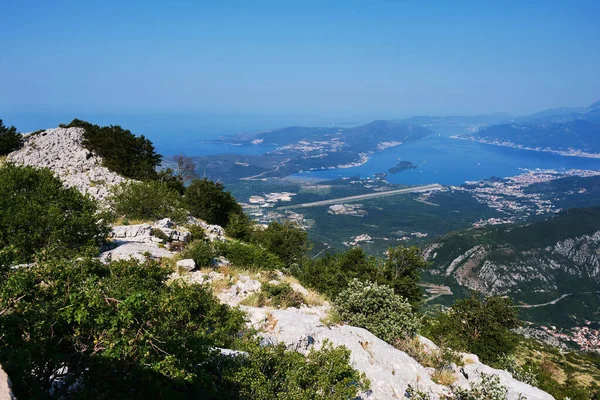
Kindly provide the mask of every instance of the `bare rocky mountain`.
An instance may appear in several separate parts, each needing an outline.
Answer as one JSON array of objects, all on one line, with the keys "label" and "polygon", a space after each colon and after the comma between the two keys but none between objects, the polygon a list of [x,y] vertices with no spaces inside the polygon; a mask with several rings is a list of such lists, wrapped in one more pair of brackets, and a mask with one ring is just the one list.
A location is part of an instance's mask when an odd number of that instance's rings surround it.
[{"label": "bare rocky mountain", "polygon": [[102,166],[102,159],[85,148],[82,144],[84,132],[82,128],[55,128],[24,135],[25,142],[23,148],[8,155],[7,160],[16,164],[28,165],[50,169],[62,180],[67,187],[74,187],[83,193],[88,194],[96,199],[101,201],[107,198],[110,187],[128,180]]}]

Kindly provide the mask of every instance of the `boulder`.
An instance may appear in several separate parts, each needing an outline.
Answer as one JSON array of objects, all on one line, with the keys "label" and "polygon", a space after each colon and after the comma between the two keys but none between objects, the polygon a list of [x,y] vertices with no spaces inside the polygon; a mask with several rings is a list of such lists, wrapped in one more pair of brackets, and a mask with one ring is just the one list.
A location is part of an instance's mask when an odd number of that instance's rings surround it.
[{"label": "boulder", "polygon": [[16,399],[12,391],[11,383],[9,378],[0,365],[0,400],[16,400]]},{"label": "boulder", "polygon": [[130,241],[143,242],[151,241],[151,237],[152,225],[146,224],[127,225],[121,226],[113,226],[109,237],[119,239]]},{"label": "boulder", "polygon": [[150,243],[133,241],[115,241],[116,247],[110,250],[101,253],[99,258],[103,262],[107,262],[119,260],[127,260],[132,258],[142,262],[146,261],[148,258],[157,259],[165,257],[171,257],[174,253],[158,246],[158,244],[151,242]]},{"label": "boulder", "polygon": [[176,263],[177,267],[190,271],[194,270],[196,267],[196,265],[193,259],[184,259],[182,260],[181,260]]}]

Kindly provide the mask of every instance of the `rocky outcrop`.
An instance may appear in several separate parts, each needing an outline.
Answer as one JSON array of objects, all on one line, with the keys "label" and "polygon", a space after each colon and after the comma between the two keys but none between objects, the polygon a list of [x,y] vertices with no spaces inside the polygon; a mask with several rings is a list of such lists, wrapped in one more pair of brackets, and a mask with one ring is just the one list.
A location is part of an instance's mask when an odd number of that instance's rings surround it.
[{"label": "rocky outcrop", "polygon": [[164,257],[172,257],[175,253],[169,250],[167,246],[169,241],[184,242],[189,242],[191,239],[190,231],[185,228],[177,226],[172,220],[167,218],[162,220],[157,221],[152,225],[147,223],[131,225],[117,226],[113,226],[109,235],[110,241],[110,248],[101,253],[100,259],[105,262],[133,258],[144,262],[147,258],[152,258],[156,259]]},{"label": "rocky outcrop", "polygon": [[[600,231],[593,234],[570,238],[556,242],[553,246],[535,247],[518,251],[512,246],[506,243],[498,243],[475,246],[461,253],[449,247],[453,244],[437,243],[431,245],[424,251],[424,255],[434,266],[428,271],[434,275],[453,276],[459,284],[486,294],[508,295],[523,291],[528,292],[561,290],[573,290],[577,288],[561,288],[565,276],[581,278],[585,285],[600,284]],[[439,257],[445,251],[446,257]]]},{"label": "rocky outcrop", "polygon": [[[351,351],[351,364],[358,370],[364,372],[371,383],[371,390],[361,394],[360,399],[388,400],[405,398],[406,391],[409,385],[429,394],[432,400],[439,399],[441,395],[450,391],[448,387],[437,384],[431,379],[433,369],[424,367],[404,352],[388,344],[365,329],[346,325],[329,325],[324,322],[330,310],[330,305],[326,303],[298,308],[278,309],[239,305],[254,293],[261,290],[260,274],[254,278],[243,274],[233,276],[214,271],[206,274],[199,271],[189,273],[172,275],[172,279],[182,279],[191,283],[204,283],[213,284],[218,298],[223,302],[233,306],[240,306],[248,315],[249,325],[257,330],[262,337],[264,344],[285,343],[289,349],[305,353],[314,348],[320,348],[327,340],[335,346],[344,346]],[[461,371],[455,366],[456,385],[467,387],[479,380],[482,374],[497,375],[508,391],[508,399],[552,400],[553,397],[538,389],[513,379],[508,372],[491,368],[479,362],[477,356],[464,353],[463,358],[468,361]],[[420,339],[427,351],[437,351],[437,346],[430,341],[421,337]],[[310,292],[297,282],[292,282],[291,287],[296,291],[306,296]],[[286,278],[280,272],[275,279],[268,278],[274,283],[283,282]],[[218,282],[225,281],[226,285]]]},{"label": "rocky outcrop", "polygon": [[18,164],[29,165],[42,168],[49,168],[68,187],[74,187],[83,193],[88,194],[98,200],[103,201],[109,196],[110,187],[128,180],[102,166],[102,159],[89,151],[82,145],[84,129],[80,128],[53,128],[42,132],[25,135],[25,144],[21,149],[8,155],[7,160]]},{"label": "rocky outcrop", "polygon": [[11,383],[9,378],[0,365],[0,400],[14,400],[16,399],[12,391],[11,387]]}]

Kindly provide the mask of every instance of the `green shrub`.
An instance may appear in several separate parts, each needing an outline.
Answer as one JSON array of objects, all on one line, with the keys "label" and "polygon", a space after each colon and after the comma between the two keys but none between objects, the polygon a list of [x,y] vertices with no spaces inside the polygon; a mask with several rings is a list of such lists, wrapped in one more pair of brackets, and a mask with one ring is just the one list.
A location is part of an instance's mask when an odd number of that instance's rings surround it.
[{"label": "green shrub", "polygon": [[484,363],[494,363],[505,354],[512,354],[516,345],[516,336],[510,331],[520,325],[517,316],[517,312],[510,299],[499,296],[493,296],[486,299],[474,294],[469,298],[456,301],[448,311],[438,313],[434,319],[429,321],[425,334],[438,343],[443,342],[455,350],[466,351],[477,354]]},{"label": "green shrub", "polygon": [[184,199],[191,214],[195,217],[202,219],[211,224],[215,224],[226,227],[231,214],[243,214],[242,209],[230,192],[225,191],[223,184],[211,181],[206,178],[201,179],[193,179],[191,183],[186,189]]},{"label": "green shrub", "polygon": [[162,169],[157,172],[156,180],[167,185],[171,189],[177,191],[181,195],[185,194],[185,189],[184,182],[179,177],[175,175],[173,170],[171,168]]},{"label": "green shrub", "polygon": [[160,219],[168,217],[179,223],[184,222],[187,216],[187,212],[183,207],[180,195],[163,183],[155,181],[150,181],[146,182],[134,182],[124,183],[113,188],[113,193],[109,201],[114,212],[119,216],[129,219],[152,220]]},{"label": "green shrub", "polygon": [[216,256],[216,252],[210,243],[203,240],[196,240],[189,243],[186,247],[181,253],[181,257],[184,259],[193,259],[195,263],[197,268],[207,267],[211,266],[212,259]]},{"label": "green shrub", "polygon": [[294,268],[293,272],[302,283],[332,297],[337,296],[354,278],[362,281],[371,280],[392,287],[395,294],[400,295],[408,300],[416,311],[422,298],[422,290],[419,286],[420,273],[427,265],[416,247],[407,248],[399,246],[388,249],[387,259],[382,262],[373,257],[368,255],[359,247],[352,248],[343,253],[333,255],[329,254],[315,260],[305,258],[299,268]]},{"label": "green shrub", "polygon": [[262,247],[255,244],[250,244],[231,240],[226,242],[215,242],[214,244],[218,255],[223,256],[235,266],[253,271],[264,270],[272,270],[282,268],[283,264],[279,258]]},{"label": "green shrub", "polygon": [[3,258],[5,263],[17,262],[22,263],[31,261],[36,253],[71,254],[79,252],[82,247],[89,247],[95,252],[106,238],[109,228],[102,222],[95,202],[73,188],[66,188],[49,170],[5,164],[0,169],[0,248],[5,248]]},{"label": "green shrub", "polygon": [[14,126],[8,127],[4,125],[0,118],[0,157],[8,154],[19,149],[23,146],[23,136],[19,134]]},{"label": "green shrub", "polygon": [[396,295],[390,287],[372,282],[362,282],[356,279],[349,283],[348,288],[340,293],[335,301],[335,307],[343,321],[349,324],[367,329],[380,338],[390,343],[394,342],[405,337],[414,335],[420,326],[419,321],[413,313],[410,305],[403,297]]},{"label": "green shrub", "polygon": [[12,271],[6,280],[0,283],[0,308],[3,312],[0,328],[0,363],[10,376],[17,398],[46,398],[51,387],[55,398],[130,398],[135,399],[158,398],[204,398],[214,390],[214,377],[206,364],[215,356],[212,348],[233,346],[240,331],[244,330],[244,315],[220,303],[205,286],[181,284],[177,281],[166,285],[171,270],[154,262],[139,264],[134,261],[121,261],[105,265],[94,259],[84,259],[77,261],[44,261],[32,267]]},{"label": "green shrub", "polygon": [[393,288],[395,293],[405,297],[413,306],[413,310],[418,307],[423,297],[423,290],[418,284],[420,280],[420,272],[427,268],[427,263],[422,257],[418,248],[414,246],[410,247],[396,246],[398,247],[388,249],[382,272],[378,282],[384,282]]},{"label": "green shrub", "polygon": [[254,222],[245,214],[231,213],[228,222],[226,226],[225,232],[228,237],[248,242],[251,240],[252,235],[254,231]]},{"label": "green shrub", "polygon": [[170,237],[165,234],[161,229],[156,228],[152,228],[151,231],[151,235],[156,237],[166,242],[170,242],[171,241]]},{"label": "green shrub", "polygon": [[[466,389],[458,387],[453,387],[452,394],[450,398],[454,400],[508,400],[508,391],[506,387],[502,385],[498,376],[481,373],[479,380],[471,384],[469,389]],[[527,399],[524,397],[519,395],[519,399]]]},{"label": "green shrub", "polygon": [[376,261],[373,257],[368,256],[359,246],[348,250],[346,252],[333,255],[328,253],[324,256],[314,260],[305,258],[300,269],[294,273],[302,283],[318,291],[327,295],[331,298],[335,298],[339,293],[347,288],[349,283],[354,279],[358,279],[362,281],[376,278],[379,271]]},{"label": "green shrub", "polygon": [[192,241],[197,240],[201,240],[205,239],[205,231],[203,227],[199,225],[194,224],[190,224],[186,226],[191,235],[191,239]]},{"label": "green shrub", "polygon": [[308,236],[307,232],[291,222],[287,221],[282,224],[275,222],[271,222],[266,229],[255,231],[253,235],[253,241],[262,245],[269,251],[277,256],[283,261],[286,266],[289,266],[300,261],[309,248]]},{"label": "green shrub", "polygon": [[156,153],[152,142],[143,136],[137,136],[119,126],[98,126],[85,121],[75,119],[69,124],[60,127],[77,127],[85,129],[83,146],[101,157],[106,168],[126,177],[138,180],[151,180],[157,178],[156,168],[160,165],[162,156]]},{"label": "green shrub", "polygon": [[517,363],[515,355],[507,355],[505,354],[500,356],[495,366],[498,368],[503,369],[510,373],[514,379],[515,379],[528,384],[532,386],[538,387],[539,383],[537,374],[531,368],[523,366]]},{"label": "green shrub", "polygon": [[288,283],[282,283],[274,285],[267,283],[263,283],[261,289],[261,294],[264,294],[266,301],[262,304],[282,308],[294,307],[299,308],[304,302],[304,298],[301,293],[294,291]]},{"label": "green shrub", "polygon": [[227,377],[228,385],[222,386],[230,388],[230,392],[222,392],[223,398],[236,398],[260,400],[293,399],[307,399],[346,400],[356,398],[359,392],[368,389],[370,383],[363,374],[356,371],[349,365],[350,357],[350,351],[341,346],[334,349],[330,342],[325,342],[322,348],[318,350],[313,349],[306,357],[295,351],[287,350],[283,343],[276,346],[261,346],[256,343],[249,352],[249,356],[239,360],[239,364],[227,371],[223,371],[222,375]]}]

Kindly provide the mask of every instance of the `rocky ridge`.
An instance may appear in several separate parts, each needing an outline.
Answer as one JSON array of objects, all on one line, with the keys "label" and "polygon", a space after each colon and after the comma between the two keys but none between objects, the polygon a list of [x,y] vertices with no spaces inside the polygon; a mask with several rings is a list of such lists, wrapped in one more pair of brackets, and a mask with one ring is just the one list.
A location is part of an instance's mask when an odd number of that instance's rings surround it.
[{"label": "rocky ridge", "polygon": [[[365,329],[347,325],[332,325],[325,322],[331,309],[331,305],[325,301],[319,304],[303,305],[299,308],[280,309],[267,307],[255,307],[244,305],[244,300],[261,290],[262,282],[267,281],[271,284],[290,282],[293,289],[307,297],[311,295],[310,291],[292,279],[279,272],[276,277],[232,271],[228,269],[223,271],[195,271],[183,273],[174,273],[171,279],[181,279],[189,283],[209,284],[213,286],[216,296],[223,302],[233,306],[238,306],[248,314],[249,326],[258,330],[265,344],[273,344],[283,342],[291,350],[307,353],[313,348],[320,348],[327,340],[335,346],[344,346],[351,351],[351,364],[358,370],[365,373],[371,384],[371,389],[360,395],[359,399],[372,400],[404,399],[409,386],[429,394],[432,400],[439,399],[442,394],[447,394],[450,389],[434,382],[431,378],[434,369],[424,367],[406,353],[388,344]],[[475,354],[461,354],[466,363],[464,367],[453,366],[453,372],[457,378],[456,385],[466,388],[481,378],[482,374],[496,375],[508,391],[508,399],[551,400],[552,396],[536,388],[516,380],[506,371],[494,369],[480,362]],[[426,352],[433,352],[439,350],[434,343],[423,337],[418,337]]]},{"label": "rocky ridge", "polygon": [[19,150],[8,155],[7,161],[17,164],[28,165],[43,168],[49,168],[68,187],[74,187],[83,193],[87,194],[100,201],[106,200],[110,192],[110,187],[128,181],[128,179],[121,176],[102,166],[102,159],[88,150],[82,145],[84,129],[80,128],[55,128],[39,132],[24,135],[24,146]]}]

